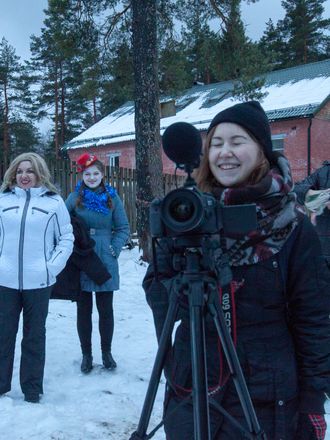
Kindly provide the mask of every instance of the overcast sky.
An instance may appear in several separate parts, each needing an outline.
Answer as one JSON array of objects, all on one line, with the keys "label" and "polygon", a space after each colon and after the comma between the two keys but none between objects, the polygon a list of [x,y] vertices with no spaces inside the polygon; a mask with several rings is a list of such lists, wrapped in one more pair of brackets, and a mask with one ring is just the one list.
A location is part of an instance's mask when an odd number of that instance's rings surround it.
[{"label": "overcast sky", "polygon": [[[23,59],[27,59],[30,55],[29,48],[31,34],[39,35],[44,18],[43,9],[47,8],[48,0],[0,0],[0,38],[5,37],[12,46],[16,49],[16,53]],[[284,16],[284,12],[281,6],[281,0],[259,0],[259,3],[247,5],[244,1],[242,5],[243,19],[246,26],[248,36],[253,39],[259,39],[265,28],[265,24],[271,16],[275,23]],[[324,18],[330,18],[330,0],[328,0],[324,3],[325,11]]]}]

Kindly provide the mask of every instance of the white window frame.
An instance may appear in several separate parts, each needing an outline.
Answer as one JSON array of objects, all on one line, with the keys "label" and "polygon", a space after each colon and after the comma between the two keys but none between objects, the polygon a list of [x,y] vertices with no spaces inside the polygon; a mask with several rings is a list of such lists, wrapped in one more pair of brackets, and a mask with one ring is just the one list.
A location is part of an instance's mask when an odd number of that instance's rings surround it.
[{"label": "white window frame", "polygon": [[277,151],[282,152],[284,151],[284,139],[286,138],[286,134],[275,134],[277,135],[272,135],[271,138],[272,141],[282,141],[281,144],[282,144],[281,147],[274,145],[274,142],[273,145],[273,151]]},{"label": "white window frame", "polygon": [[111,167],[115,167],[116,165],[116,158],[121,156],[121,153],[119,152],[113,152],[109,153],[109,166]]}]

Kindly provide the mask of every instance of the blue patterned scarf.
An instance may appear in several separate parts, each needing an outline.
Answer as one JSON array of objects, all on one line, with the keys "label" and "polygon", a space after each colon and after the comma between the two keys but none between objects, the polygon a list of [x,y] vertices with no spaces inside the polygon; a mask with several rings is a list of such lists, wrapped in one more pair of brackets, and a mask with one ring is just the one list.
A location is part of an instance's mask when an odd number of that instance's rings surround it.
[{"label": "blue patterned scarf", "polygon": [[114,188],[107,184],[105,186],[105,190],[100,191],[98,188],[95,192],[85,187],[81,192],[82,180],[76,184],[75,191],[78,195],[82,193],[82,199],[83,205],[86,209],[97,212],[107,215],[110,211],[109,207],[107,206],[108,196],[112,198],[117,194]]}]

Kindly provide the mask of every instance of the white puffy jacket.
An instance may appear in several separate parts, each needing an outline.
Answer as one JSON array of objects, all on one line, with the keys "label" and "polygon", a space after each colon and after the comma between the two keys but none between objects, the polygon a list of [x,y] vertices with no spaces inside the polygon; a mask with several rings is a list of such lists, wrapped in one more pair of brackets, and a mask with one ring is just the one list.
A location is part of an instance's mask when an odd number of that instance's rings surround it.
[{"label": "white puffy jacket", "polygon": [[72,251],[74,238],[69,214],[62,198],[43,187],[26,190],[16,187],[9,191],[0,193],[0,285],[15,289],[22,290],[42,288],[55,284],[56,277],[63,268]]}]

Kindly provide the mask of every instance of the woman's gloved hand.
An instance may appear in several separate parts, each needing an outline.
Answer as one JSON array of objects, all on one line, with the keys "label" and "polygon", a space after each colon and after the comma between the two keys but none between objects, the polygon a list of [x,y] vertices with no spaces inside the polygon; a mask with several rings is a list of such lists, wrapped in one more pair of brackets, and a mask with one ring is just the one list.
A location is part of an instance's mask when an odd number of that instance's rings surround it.
[{"label": "woman's gloved hand", "polygon": [[300,413],[299,415],[296,434],[295,436],[295,440],[324,440],[326,432],[327,424],[326,424],[324,415],[316,414],[313,415]]}]

